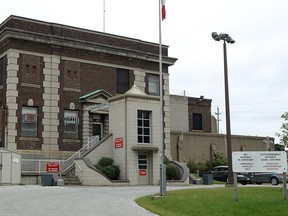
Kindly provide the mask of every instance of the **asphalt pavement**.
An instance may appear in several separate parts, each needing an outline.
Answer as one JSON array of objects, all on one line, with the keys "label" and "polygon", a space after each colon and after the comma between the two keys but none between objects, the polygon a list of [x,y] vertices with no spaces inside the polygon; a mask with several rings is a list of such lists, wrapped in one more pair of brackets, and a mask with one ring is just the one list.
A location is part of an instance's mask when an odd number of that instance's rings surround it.
[{"label": "asphalt pavement", "polygon": [[[136,204],[135,199],[147,195],[159,193],[161,187],[157,186],[140,186],[118,187],[106,187],[70,186],[57,186],[21,185],[19,186],[0,186],[0,216],[151,216],[156,214],[154,214],[141,207]],[[168,186],[166,191],[209,187],[221,187],[221,185],[191,185],[187,186]]]}]

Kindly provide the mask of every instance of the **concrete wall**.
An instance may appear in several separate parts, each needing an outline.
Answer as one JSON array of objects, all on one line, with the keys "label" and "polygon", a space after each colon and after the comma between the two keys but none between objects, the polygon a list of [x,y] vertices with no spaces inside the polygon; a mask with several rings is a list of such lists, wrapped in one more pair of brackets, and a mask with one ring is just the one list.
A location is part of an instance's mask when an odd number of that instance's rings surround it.
[{"label": "concrete wall", "polygon": [[[191,132],[177,132],[173,131],[171,134],[171,153],[173,160],[176,160],[180,162],[187,162],[191,161],[200,162],[206,162],[207,160],[211,160],[211,150],[227,155],[225,138],[224,134],[201,133]],[[273,150],[274,144],[272,144],[267,150],[267,146],[262,142],[267,138],[264,137],[232,135],[232,151],[262,151]]]},{"label": "concrete wall", "polygon": [[129,182],[112,181],[108,179],[100,173],[95,170],[95,169],[88,166],[83,159],[76,159],[78,166],[75,166],[75,175],[78,176],[79,179],[82,185],[89,186],[112,186],[110,185],[117,186],[125,186],[129,185]]},{"label": "concrete wall", "polygon": [[93,165],[98,163],[97,162],[103,157],[107,157],[112,158],[112,136],[109,136],[108,138],[93,150],[86,155],[85,158],[88,158],[91,162]]},{"label": "concrete wall", "polygon": [[189,127],[188,108],[188,98],[184,96],[170,95],[170,111],[171,131],[181,131],[185,132],[189,131]]}]

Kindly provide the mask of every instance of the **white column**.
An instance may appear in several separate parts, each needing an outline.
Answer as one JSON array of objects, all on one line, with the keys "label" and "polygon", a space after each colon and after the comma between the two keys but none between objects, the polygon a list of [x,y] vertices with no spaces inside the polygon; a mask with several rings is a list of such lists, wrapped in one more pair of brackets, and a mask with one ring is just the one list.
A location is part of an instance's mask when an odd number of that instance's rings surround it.
[{"label": "white column", "polygon": [[18,109],[17,99],[18,95],[17,85],[19,81],[18,78],[19,65],[17,63],[19,57],[19,53],[14,51],[8,51],[7,54],[7,85],[6,98],[6,102],[8,109],[7,129],[6,130],[7,134],[6,141],[5,140],[7,149],[12,150],[16,150],[17,148],[16,140],[17,132],[16,125],[17,121],[17,117],[16,112]]},{"label": "white column", "polygon": [[42,134],[43,140],[42,151],[58,151],[59,147],[58,143],[59,133],[58,129],[59,123],[58,114],[59,116],[59,102],[60,98],[59,94],[60,82],[59,84],[60,69],[59,71],[60,57],[58,56],[52,55],[48,57],[44,57],[45,68],[43,69],[44,77],[43,85],[44,89],[43,98],[44,102],[43,111],[44,115],[43,122],[43,130]]}]

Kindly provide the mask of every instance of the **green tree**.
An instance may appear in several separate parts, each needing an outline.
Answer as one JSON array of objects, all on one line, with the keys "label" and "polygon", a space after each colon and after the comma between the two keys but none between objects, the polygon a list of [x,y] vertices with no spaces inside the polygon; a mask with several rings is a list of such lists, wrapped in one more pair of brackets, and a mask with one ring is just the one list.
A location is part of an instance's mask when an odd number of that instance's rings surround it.
[{"label": "green tree", "polygon": [[275,151],[284,151],[285,149],[284,145],[276,144],[274,145]]},{"label": "green tree", "polygon": [[281,129],[281,132],[280,133],[276,133],[276,137],[277,135],[280,139],[280,144],[286,146],[284,147],[288,147],[288,112],[285,112],[285,113],[281,115],[281,118],[285,119],[284,120],[280,129]]}]

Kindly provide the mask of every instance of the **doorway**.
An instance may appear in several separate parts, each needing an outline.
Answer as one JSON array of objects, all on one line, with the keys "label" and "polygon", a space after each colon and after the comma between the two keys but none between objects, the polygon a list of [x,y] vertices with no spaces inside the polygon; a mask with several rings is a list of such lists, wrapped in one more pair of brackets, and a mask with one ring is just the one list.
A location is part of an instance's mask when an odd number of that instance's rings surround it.
[{"label": "doorway", "polygon": [[93,114],[92,119],[92,136],[99,136],[99,139],[100,141],[103,136],[103,122],[104,124],[103,116],[99,114]]},{"label": "doorway", "polygon": [[149,185],[150,183],[150,164],[149,155],[147,154],[138,154],[138,183],[141,185]]}]

